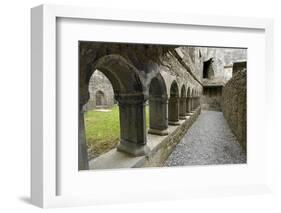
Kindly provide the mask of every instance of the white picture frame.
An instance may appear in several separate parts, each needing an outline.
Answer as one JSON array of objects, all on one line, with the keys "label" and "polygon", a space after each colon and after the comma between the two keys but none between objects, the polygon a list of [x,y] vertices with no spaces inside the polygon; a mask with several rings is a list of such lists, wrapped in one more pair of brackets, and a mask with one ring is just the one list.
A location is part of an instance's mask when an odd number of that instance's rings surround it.
[{"label": "white picture frame", "polygon": [[[262,95],[261,99],[264,100],[260,109],[265,109],[273,103],[269,92],[273,86],[269,76],[273,76],[273,21],[269,19],[264,19],[233,17],[223,17],[196,15],[180,14],[167,14],[159,12],[154,13],[146,11],[129,11],[67,6],[42,5],[31,9],[31,39],[32,43],[31,50],[32,64],[31,62],[32,82],[32,101],[31,108],[32,116],[31,120],[32,124],[31,163],[31,199],[32,203],[43,208],[82,205],[90,205],[100,203],[129,202],[136,202],[144,200],[157,200],[174,199],[198,196],[204,196],[263,193],[270,192],[270,180],[271,176],[270,167],[270,161],[266,160],[260,168],[256,168],[257,174],[263,174],[264,176],[251,184],[246,180],[231,184],[228,183],[205,186],[195,181],[192,188],[188,186],[180,188],[167,182],[167,189],[164,190],[158,187],[153,188],[151,193],[136,190],[135,195],[133,189],[129,189],[120,196],[118,192],[112,194],[112,196],[94,194],[64,195],[57,195],[58,185],[58,175],[60,168],[57,163],[58,155],[56,142],[57,138],[56,121],[57,123],[57,88],[59,83],[56,72],[57,68],[56,50],[58,45],[56,41],[57,31],[57,18],[72,19],[127,22],[140,23],[152,23],[156,25],[169,27],[178,26],[198,26],[202,28],[223,28],[231,31],[232,29],[241,30],[256,30],[263,32],[265,45],[264,46],[264,70],[262,67],[261,76],[266,76],[265,80],[259,77],[258,81],[264,81],[265,87],[261,89]],[[156,175],[161,173],[163,178],[169,174],[176,172],[183,175],[186,171],[186,168],[178,168],[171,170],[165,170],[165,172],[155,169],[149,169],[149,171]],[[267,147],[271,145],[266,131],[258,133],[263,140],[262,147]],[[262,116],[262,125],[256,128],[269,128],[270,120]],[[256,151],[263,156],[263,160],[268,159],[269,155],[265,150],[261,149]],[[100,178],[110,175],[116,175],[117,171],[108,171],[100,174]],[[259,125],[252,121],[253,113],[249,121],[251,125]],[[145,170],[137,170],[134,174],[139,175]],[[212,168],[218,172],[226,168]],[[172,192],[173,196],[169,196],[166,192]],[[252,146],[249,148],[254,150],[259,149]],[[252,102],[256,101],[253,97]],[[87,176],[86,172],[82,175]]]}]

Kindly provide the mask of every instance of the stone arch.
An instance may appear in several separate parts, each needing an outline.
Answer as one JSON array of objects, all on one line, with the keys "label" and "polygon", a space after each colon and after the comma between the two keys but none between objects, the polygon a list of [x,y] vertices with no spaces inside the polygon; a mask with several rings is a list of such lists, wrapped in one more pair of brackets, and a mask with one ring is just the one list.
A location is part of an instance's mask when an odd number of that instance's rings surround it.
[{"label": "stone arch", "polygon": [[[181,88],[180,79],[175,76],[174,76],[170,74],[166,71],[162,70],[160,70],[160,73],[163,78],[164,81],[166,86],[166,90],[168,98],[170,97],[170,93],[172,84],[175,83],[176,83],[178,88]],[[180,97],[180,94],[179,95]]]},{"label": "stone arch", "polygon": [[161,97],[167,97],[167,93],[166,84],[161,74],[160,73],[155,76],[157,77],[152,78],[151,82],[150,80],[149,89],[149,94],[154,96]]},{"label": "stone arch", "polygon": [[101,72],[108,78],[112,85],[114,92],[114,96],[117,101],[119,106],[120,128],[120,142],[118,145],[117,150],[131,154],[135,156],[145,155],[150,151],[146,144],[147,140],[146,136],[145,105],[145,96],[143,90],[143,85],[139,75],[139,71],[129,62],[122,56],[113,54],[104,56],[95,61],[88,64],[80,64],[80,80],[79,84],[80,90],[79,107],[80,111],[79,118],[80,125],[79,126],[79,170],[88,169],[88,162],[87,149],[85,135],[84,117],[82,108],[89,98],[88,86],[90,78],[96,69]]},{"label": "stone arch", "polygon": [[182,85],[181,92],[181,97],[186,97],[186,86],[184,85]]},{"label": "stone arch", "polygon": [[108,78],[112,85],[114,92],[115,96],[119,97],[119,94],[123,94],[123,97],[126,94],[138,94],[143,95],[143,86],[137,68],[130,63],[123,57],[119,55],[115,54],[110,54],[112,55],[107,55],[100,58],[93,62],[85,63],[87,62],[80,62],[79,68],[83,70],[80,73],[79,81],[80,93],[79,104],[81,108],[89,99],[89,94],[88,87],[90,79],[93,73],[98,70],[104,74]]},{"label": "stone arch", "polygon": [[149,120],[149,128],[148,133],[152,134],[163,135],[167,135],[168,133],[167,129],[168,129],[167,107],[167,91],[165,82],[163,78],[160,73],[150,81],[149,90],[149,115],[150,113]]},{"label": "stone arch", "polygon": [[170,90],[170,96],[175,97],[179,97],[179,90],[178,83],[174,80],[171,85]]},{"label": "stone arch", "polygon": [[179,92],[178,83],[174,80],[171,85],[170,90],[170,96],[168,106],[168,121],[170,125],[179,125]]},{"label": "stone arch", "polygon": [[215,74],[214,71],[212,64],[213,62],[213,58],[211,58],[208,60],[203,62],[203,78],[206,79],[213,79]]},{"label": "stone arch", "polygon": [[[88,86],[89,96],[89,98],[87,102],[82,108],[86,111],[93,109],[97,107],[109,108],[113,106],[114,104],[114,93],[112,85],[108,78],[101,72],[99,70],[95,70],[90,78]],[[99,92],[97,91],[102,91],[100,92],[104,93],[99,96]],[[102,99],[101,100],[101,101],[98,100]]]},{"label": "stone arch", "polygon": [[183,120],[187,119],[186,118],[186,88],[184,84],[183,84],[181,88],[181,95],[180,99],[179,112],[179,118]]},{"label": "stone arch", "polygon": [[104,92],[103,92],[100,90],[98,90],[95,95],[96,105],[96,107],[104,107],[106,104],[106,100]]},{"label": "stone arch", "polygon": [[127,60],[121,56],[119,55],[108,55],[99,59],[95,64],[95,68],[99,70],[111,81],[115,95],[116,96],[130,94],[143,94],[143,86],[141,82],[138,70],[131,63],[127,62]]}]

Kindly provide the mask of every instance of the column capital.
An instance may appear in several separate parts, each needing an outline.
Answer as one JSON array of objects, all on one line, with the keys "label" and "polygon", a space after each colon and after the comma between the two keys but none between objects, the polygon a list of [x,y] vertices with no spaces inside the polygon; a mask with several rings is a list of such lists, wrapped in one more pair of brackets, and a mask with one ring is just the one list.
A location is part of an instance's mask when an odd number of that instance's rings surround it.
[{"label": "column capital", "polygon": [[119,104],[123,105],[124,104],[140,104],[145,103],[145,101],[149,98],[142,93],[132,93],[130,94],[117,94],[115,95],[115,99],[117,100]]},{"label": "column capital", "polygon": [[151,101],[155,101],[163,103],[168,103],[168,97],[166,96],[153,96],[153,95],[149,97],[150,102]]},{"label": "column capital", "polygon": [[172,102],[176,102],[181,99],[179,98],[181,97],[176,96],[176,97],[173,96],[169,98],[169,101]]}]

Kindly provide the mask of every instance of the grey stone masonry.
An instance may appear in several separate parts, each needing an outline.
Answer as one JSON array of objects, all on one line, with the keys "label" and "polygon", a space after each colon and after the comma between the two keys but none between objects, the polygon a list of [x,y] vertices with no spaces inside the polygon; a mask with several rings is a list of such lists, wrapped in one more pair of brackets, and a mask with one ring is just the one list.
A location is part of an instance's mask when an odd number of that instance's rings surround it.
[{"label": "grey stone masonry", "polygon": [[247,75],[246,69],[237,72],[232,78],[225,86],[222,93],[222,110],[225,117],[230,127],[245,150],[246,150],[247,146],[246,140],[247,138],[247,91],[246,87]]},{"label": "grey stone masonry", "polygon": [[150,123],[150,127],[148,131],[148,133],[152,134],[161,135],[167,135],[168,133],[167,128],[168,130],[168,115],[167,113],[168,101],[166,97],[151,97],[149,100],[149,109],[150,117],[149,115]]},{"label": "grey stone masonry", "polygon": [[[88,102],[84,105],[84,110],[90,110],[96,108],[109,108],[113,106],[114,102],[114,94],[112,86],[108,78],[101,72],[97,70],[96,70],[92,76],[91,77],[89,83],[89,98]],[[97,95],[101,93],[100,97]]]},{"label": "grey stone masonry", "polygon": [[186,118],[186,97],[181,97],[180,99],[179,118],[183,120],[187,119]]},{"label": "grey stone masonry", "polygon": [[120,95],[116,97],[119,104],[120,124],[121,128],[120,135],[121,140],[117,148],[118,151],[122,151],[135,156],[139,156],[148,154],[149,150],[146,144],[147,140],[146,135],[146,127],[145,104],[145,100],[142,95],[129,95],[131,96],[124,95]]},{"label": "grey stone masonry", "polygon": [[177,125],[181,124],[179,122],[179,98],[177,97],[170,97],[169,101],[168,112],[168,121],[169,125]]}]

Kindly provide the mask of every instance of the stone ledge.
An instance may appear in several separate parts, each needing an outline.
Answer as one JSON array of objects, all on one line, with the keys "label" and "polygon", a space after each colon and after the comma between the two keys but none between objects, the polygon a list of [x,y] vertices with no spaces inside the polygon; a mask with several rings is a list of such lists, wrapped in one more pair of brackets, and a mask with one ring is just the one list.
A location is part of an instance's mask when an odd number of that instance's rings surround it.
[{"label": "stone ledge", "polygon": [[199,115],[202,109],[199,106],[191,115],[186,117],[186,120],[180,120],[180,126],[175,126],[169,125],[168,130],[169,134],[164,136],[149,134],[147,136],[147,145],[151,151],[148,156],[144,156],[134,157],[128,154],[116,151],[116,148],[94,159],[89,162],[89,169],[93,170],[102,169],[109,169],[128,168],[151,167],[162,166],[165,161],[171,153],[176,145],[182,138],[193,123]]}]

